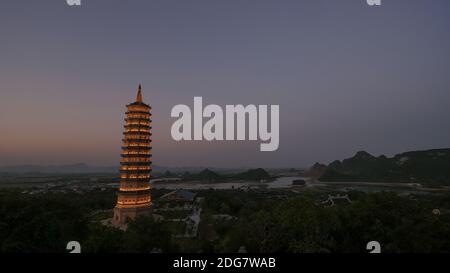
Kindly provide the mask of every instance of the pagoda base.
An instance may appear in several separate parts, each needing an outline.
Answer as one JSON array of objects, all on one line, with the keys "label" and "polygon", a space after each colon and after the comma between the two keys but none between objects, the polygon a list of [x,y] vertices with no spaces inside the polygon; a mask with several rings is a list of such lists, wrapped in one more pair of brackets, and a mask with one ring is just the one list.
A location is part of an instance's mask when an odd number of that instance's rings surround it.
[{"label": "pagoda base", "polygon": [[135,208],[121,208],[115,207],[114,210],[114,217],[112,221],[113,225],[116,226],[121,226],[126,225],[129,220],[133,220],[139,216],[151,216],[152,214],[152,208],[150,205],[149,207]]}]

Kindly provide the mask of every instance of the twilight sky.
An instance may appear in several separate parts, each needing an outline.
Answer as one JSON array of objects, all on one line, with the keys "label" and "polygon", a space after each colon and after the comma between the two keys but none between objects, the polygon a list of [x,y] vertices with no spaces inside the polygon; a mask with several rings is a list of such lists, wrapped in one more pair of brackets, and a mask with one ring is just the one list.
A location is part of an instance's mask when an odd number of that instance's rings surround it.
[{"label": "twilight sky", "polygon": [[[3,0],[0,6],[0,165],[27,164],[68,164],[80,162],[96,165],[118,165],[125,105],[134,100],[137,85],[142,82],[144,100],[153,107],[153,140],[154,164],[168,166],[265,167],[306,167],[317,161],[326,163],[351,156],[359,150],[365,150],[375,155],[392,155],[403,151],[450,147],[450,0],[383,0],[382,7],[369,7],[364,0],[126,0],[82,0],[82,7],[68,7],[64,0]],[[170,116],[171,108],[177,104],[193,105],[193,96],[203,96],[204,104],[280,104],[280,149],[275,152],[259,152],[259,142],[175,142],[170,135],[170,128],[174,120]]]}]

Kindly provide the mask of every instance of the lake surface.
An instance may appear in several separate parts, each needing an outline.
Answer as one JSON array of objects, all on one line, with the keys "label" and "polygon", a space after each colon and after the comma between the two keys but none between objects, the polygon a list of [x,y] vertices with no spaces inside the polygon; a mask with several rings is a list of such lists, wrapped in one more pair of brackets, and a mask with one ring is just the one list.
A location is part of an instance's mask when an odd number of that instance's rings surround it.
[{"label": "lake surface", "polygon": [[303,177],[280,177],[271,182],[244,181],[246,180],[214,183],[209,182],[195,181],[177,181],[173,180],[166,183],[162,181],[152,181],[153,188],[158,189],[165,189],[174,190],[178,189],[195,190],[204,190],[213,189],[220,190],[243,189],[265,189],[283,189],[296,188],[293,184],[294,180],[303,179],[306,183],[304,188],[318,188],[331,189],[344,192],[354,190],[366,192],[393,191],[403,193],[416,193],[439,192],[449,192],[450,189],[430,189],[417,187],[413,184],[403,183],[384,183],[362,182],[322,182]]},{"label": "lake surface", "polygon": [[306,181],[307,185],[309,180],[308,178],[300,177],[281,177],[272,182],[266,183],[268,186],[268,188],[274,189],[279,188],[288,188],[292,186],[293,186],[293,182],[294,180],[298,180],[300,179]]},{"label": "lake surface", "polygon": [[280,188],[288,188],[292,186],[292,181],[299,179],[303,179],[307,182],[307,179],[302,177],[280,177],[273,181],[265,183],[266,182],[247,181],[243,181],[215,183],[196,181],[185,181],[165,183],[163,182],[154,183],[152,188],[161,189],[173,189],[171,190],[180,189],[198,190],[215,189],[224,190],[226,189],[255,188],[267,186],[267,188],[275,189]]}]

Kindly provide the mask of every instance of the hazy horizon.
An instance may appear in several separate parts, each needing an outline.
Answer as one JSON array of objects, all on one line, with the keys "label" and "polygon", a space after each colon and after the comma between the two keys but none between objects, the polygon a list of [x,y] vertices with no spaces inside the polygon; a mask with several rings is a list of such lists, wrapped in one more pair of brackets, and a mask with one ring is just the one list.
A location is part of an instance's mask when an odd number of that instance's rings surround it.
[{"label": "hazy horizon", "polygon": [[[308,167],[316,162],[327,163],[353,156],[357,151],[364,150],[376,156],[383,154],[389,156],[408,151],[450,147],[450,77],[450,0],[408,0],[384,1],[380,7],[369,7],[364,0],[330,1],[267,0],[251,1],[228,0],[152,1],[82,1],[82,7],[70,7],[63,1],[40,1],[6,0],[0,10],[0,166],[29,164],[36,165],[64,165],[82,162],[94,166],[114,166],[119,164],[125,105],[134,101],[138,84],[142,84],[144,101],[152,106],[153,122],[153,161],[155,165],[172,167],[195,166],[234,168],[245,167]],[[194,96],[202,96],[205,104],[280,104],[280,146],[276,152],[259,152],[260,141],[244,142],[177,142],[171,139],[170,128],[175,119],[170,118],[171,108],[179,103],[192,106]]]},{"label": "hazy horizon", "polygon": [[[61,167],[66,166],[85,165],[89,167],[100,168],[120,168],[120,162],[115,163],[117,164],[105,165],[89,164],[85,162],[65,163],[57,164],[38,164],[40,163],[33,164],[29,164],[25,163],[21,164],[9,164],[0,165],[0,168],[5,168],[25,166],[50,167]],[[225,167],[221,166],[205,165],[161,165],[151,164],[155,167],[166,168],[203,168],[226,169],[241,169],[256,168],[260,168],[261,166],[254,165],[240,166],[233,166]],[[366,152],[368,151],[361,150],[354,153],[354,154],[346,158],[337,158],[328,162],[315,162],[309,165],[305,166],[288,166],[290,165],[274,167],[267,166],[262,168],[271,169],[286,169],[293,168],[302,169],[306,169],[310,167],[316,163],[325,164],[327,165],[333,161],[337,160],[341,161],[352,157],[356,155],[357,153],[362,151]],[[408,151],[404,151],[398,154],[409,152],[426,151],[428,150],[412,150]],[[385,154],[371,154],[370,152],[368,153],[375,157],[386,156]],[[443,147],[441,148],[435,148],[438,149],[450,149],[450,147]]]}]

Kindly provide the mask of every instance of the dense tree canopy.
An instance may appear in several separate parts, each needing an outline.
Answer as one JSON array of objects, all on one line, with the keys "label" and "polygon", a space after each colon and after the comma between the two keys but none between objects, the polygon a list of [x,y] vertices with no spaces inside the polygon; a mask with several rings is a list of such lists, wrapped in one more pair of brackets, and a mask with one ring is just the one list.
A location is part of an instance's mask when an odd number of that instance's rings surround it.
[{"label": "dense tree canopy", "polygon": [[[283,195],[279,196],[273,193],[265,193],[234,191],[203,191],[199,193],[204,199],[198,238],[175,238],[171,229],[166,222],[156,222],[151,218],[143,217],[129,223],[128,229],[124,231],[103,225],[92,217],[92,212],[111,208],[114,204],[114,196],[113,192],[99,193],[88,193],[84,195],[62,194],[26,195],[19,192],[2,190],[0,194],[0,252],[67,252],[66,247],[67,242],[74,240],[81,242],[83,252],[149,252],[160,249],[164,252],[235,252],[243,245],[250,252],[366,252],[366,243],[375,239],[381,243],[383,252],[448,252],[450,248],[450,217],[447,213],[450,207],[450,199],[449,195],[402,196],[392,193],[350,193],[353,203],[334,206],[325,206],[320,201],[324,194]],[[442,214],[432,214],[433,208],[441,208]]]}]

